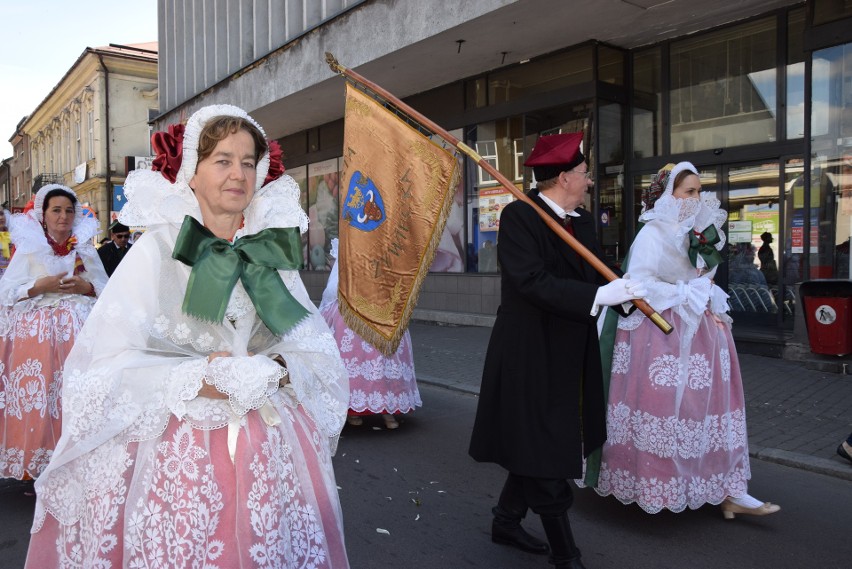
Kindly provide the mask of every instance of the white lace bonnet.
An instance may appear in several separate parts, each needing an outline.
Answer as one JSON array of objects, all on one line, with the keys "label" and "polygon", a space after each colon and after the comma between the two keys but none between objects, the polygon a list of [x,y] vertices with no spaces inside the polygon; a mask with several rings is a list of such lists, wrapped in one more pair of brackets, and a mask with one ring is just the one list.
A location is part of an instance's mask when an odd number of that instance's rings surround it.
[{"label": "white lace bonnet", "polygon": [[[176,183],[182,182],[188,185],[195,173],[198,160],[198,145],[201,132],[206,124],[213,118],[224,116],[230,116],[242,118],[257,128],[265,140],[267,134],[258,123],[241,108],[226,104],[218,104],[204,107],[195,112],[187,121],[183,137],[182,162],[176,177]],[[270,161],[268,148],[256,166],[256,190],[260,189],[266,177]]]},{"label": "white lace bonnet", "polygon": [[43,224],[44,220],[44,201],[47,194],[54,190],[60,190],[74,197],[73,198],[75,209],[75,220],[74,225],[76,225],[78,220],[82,217],[82,207],[76,193],[69,187],[59,184],[48,184],[39,189],[34,198],[34,206],[32,212],[38,222]]},{"label": "white lace bonnet", "polygon": [[680,173],[684,171],[688,171],[697,176],[699,175],[697,168],[692,163],[684,161],[685,162],[680,162],[674,166],[669,174],[666,186],[661,197],[667,195],[672,195],[675,181]]}]

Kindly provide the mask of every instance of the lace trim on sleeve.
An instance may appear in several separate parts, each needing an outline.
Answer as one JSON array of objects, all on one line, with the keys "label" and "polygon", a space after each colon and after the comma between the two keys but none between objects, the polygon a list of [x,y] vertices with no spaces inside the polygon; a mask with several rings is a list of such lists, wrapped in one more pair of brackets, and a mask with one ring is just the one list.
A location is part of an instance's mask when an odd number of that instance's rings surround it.
[{"label": "lace trim on sleeve", "polygon": [[222,357],[214,359],[206,368],[206,382],[228,396],[230,407],[237,416],[243,416],[251,410],[260,408],[278,389],[278,383],[283,375],[283,369],[275,362],[263,355],[230,357]]},{"label": "lace trim on sleeve", "polygon": [[166,386],[165,403],[171,412],[179,419],[183,419],[188,411],[187,403],[197,397],[199,391],[202,387],[202,382],[207,366],[206,358],[197,358],[179,364],[172,369]]},{"label": "lace trim on sleeve", "polygon": [[320,432],[329,437],[336,437],[343,426],[349,401],[348,377],[342,363],[335,340],[320,316],[314,313],[284,337],[281,344],[274,349],[286,360],[290,378],[289,389],[282,390],[281,395],[295,397],[288,405],[301,404],[315,422]]}]

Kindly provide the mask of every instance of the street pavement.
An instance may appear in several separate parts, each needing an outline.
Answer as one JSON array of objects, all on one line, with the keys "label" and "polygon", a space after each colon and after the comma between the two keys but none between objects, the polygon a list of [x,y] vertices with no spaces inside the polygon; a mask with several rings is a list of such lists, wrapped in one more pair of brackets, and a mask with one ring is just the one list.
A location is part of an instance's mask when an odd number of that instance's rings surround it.
[{"label": "street pavement", "polygon": [[[741,353],[739,357],[745,392],[749,450],[752,457],[852,481],[852,464],[835,454],[838,444],[852,432],[852,376],[810,369],[803,363]],[[423,321],[412,321],[409,329],[412,337],[417,383],[431,384],[478,395],[484,359],[491,328],[483,326],[456,326]]]},{"label": "street pavement", "polygon": [[[782,513],[764,518],[739,517],[729,523],[714,506],[676,514],[665,512],[652,516],[610,498],[601,498],[590,490],[576,491],[571,519],[588,567],[646,569],[747,569],[817,567],[824,569],[848,568],[848,528],[852,526],[852,466],[835,455],[836,445],[852,431],[852,376],[815,371],[799,363],[741,354],[747,405],[750,450],[753,456],[750,489],[755,496],[782,504]],[[403,568],[408,569],[472,568],[529,569],[548,567],[546,559],[490,543],[491,510],[506,474],[497,465],[476,463],[467,454],[490,327],[440,325],[415,320],[410,327],[423,407],[405,417],[399,430],[386,431],[378,417],[368,418],[363,427],[345,427],[334,464],[343,509],[347,548],[353,569]],[[19,481],[0,480],[0,568],[23,568],[35,499]],[[540,539],[544,537],[538,517],[530,515],[523,524]]]},{"label": "street pavement", "polygon": [[[368,417],[362,427],[344,427],[334,466],[344,517],[347,550],[352,569],[551,569],[545,556],[533,555],[490,542],[491,510],[505,481],[506,471],[494,464],[474,462],[467,453],[477,402],[475,395],[422,382],[419,386],[424,406],[405,416],[398,430],[386,431],[379,417]],[[751,460],[752,476],[748,489],[756,496],[782,505],[780,513],[765,517],[738,516],[733,520],[724,520],[718,507],[706,506],[676,514],[666,511],[651,516],[635,505],[625,506],[612,497],[602,498],[590,489],[575,490],[570,519],[586,567],[594,569],[849,569],[848,527],[852,527],[852,493],[849,481],[761,460]],[[545,538],[538,515],[528,514],[523,524],[534,536]]]}]

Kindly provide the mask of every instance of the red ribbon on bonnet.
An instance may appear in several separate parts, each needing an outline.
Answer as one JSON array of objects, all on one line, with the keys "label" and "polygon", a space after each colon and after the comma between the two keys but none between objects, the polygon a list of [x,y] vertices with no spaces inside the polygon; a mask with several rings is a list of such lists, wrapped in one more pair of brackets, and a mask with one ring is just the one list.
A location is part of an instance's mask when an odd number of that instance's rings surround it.
[{"label": "red ribbon on bonnet", "polygon": [[157,155],[152,164],[152,170],[161,172],[164,177],[172,183],[176,182],[176,177],[182,162],[182,150],[184,132],[185,128],[183,124],[168,125],[168,132],[159,131],[152,134],[151,140],[152,148]]}]

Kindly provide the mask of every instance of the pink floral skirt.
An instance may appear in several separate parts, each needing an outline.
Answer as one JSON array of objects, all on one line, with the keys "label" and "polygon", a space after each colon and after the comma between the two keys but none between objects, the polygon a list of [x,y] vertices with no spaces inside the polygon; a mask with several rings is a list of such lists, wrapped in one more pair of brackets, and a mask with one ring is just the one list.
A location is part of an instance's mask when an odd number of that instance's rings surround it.
[{"label": "pink floral skirt", "polygon": [[328,445],[303,409],[276,405],[282,423],[268,427],[258,411],[249,411],[240,425],[233,462],[228,449],[228,429],[200,430],[173,416],[161,437],[128,445],[124,472],[119,485],[90,497],[82,519],[64,526],[48,513],[41,528],[32,535],[26,565],[29,569],[52,567],[91,567],[183,569],[196,567],[219,568],[348,568],[340,506]]},{"label": "pink floral skirt", "polygon": [[47,465],[61,433],[61,402],[62,370],[65,359],[73,346],[75,336],[88,310],[82,316],[76,313],[74,304],[62,303],[55,307],[43,307],[26,311],[17,311],[10,308],[0,308],[0,414],[0,478],[37,478]]},{"label": "pink floral skirt", "polygon": [[330,327],[339,347],[342,358],[349,375],[350,389],[350,414],[406,413],[423,404],[416,383],[410,333],[406,331],[396,352],[390,357],[386,357],[370,344],[359,336],[346,325],[338,309],[337,301],[323,308],[321,312]]},{"label": "pink floral skirt", "polygon": [[625,504],[636,502],[645,512],[656,513],[663,509],[679,512],[686,508],[697,509],[706,503],[719,504],[727,497],[745,495],[750,474],[743,388],[737,355],[729,325],[717,321],[711,314],[705,314],[686,352],[681,354],[680,334],[685,326],[679,316],[668,310],[662,314],[676,329],[670,336],[663,335],[647,318],[634,330],[619,329],[616,334],[607,412],[607,439],[603,451],[598,494],[611,494]]}]

